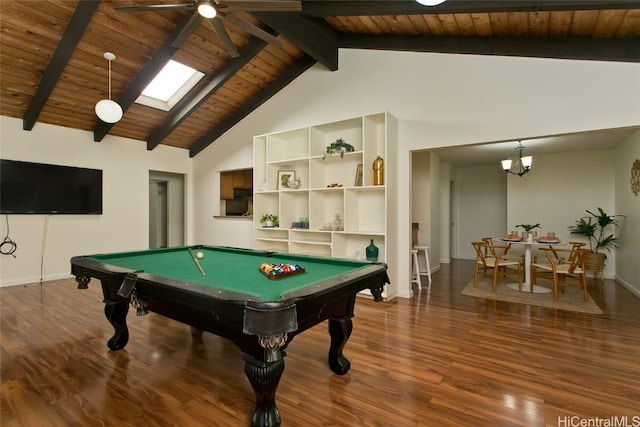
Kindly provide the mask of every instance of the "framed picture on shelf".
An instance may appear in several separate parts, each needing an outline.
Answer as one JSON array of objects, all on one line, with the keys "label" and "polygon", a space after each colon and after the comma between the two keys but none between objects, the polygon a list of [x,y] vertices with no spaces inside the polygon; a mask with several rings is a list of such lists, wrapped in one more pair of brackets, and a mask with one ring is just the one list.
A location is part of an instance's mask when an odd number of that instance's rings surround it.
[{"label": "framed picture on shelf", "polygon": [[286,189],[289,188],[289,180],[291,180],[295,179],[295,171],[289,170],[279,170],[278,173],[278,190],[282,189]]},{"label": "framed picture on shelf", "polygon": [[358,164],[357,166],[355,178],[354,186],[363,186],[363,164]]}]

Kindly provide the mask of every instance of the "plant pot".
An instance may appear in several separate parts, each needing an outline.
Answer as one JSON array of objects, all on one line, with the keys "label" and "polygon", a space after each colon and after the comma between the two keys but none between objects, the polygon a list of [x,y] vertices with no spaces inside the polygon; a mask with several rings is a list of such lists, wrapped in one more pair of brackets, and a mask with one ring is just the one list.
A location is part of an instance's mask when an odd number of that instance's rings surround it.
[{"label": "plant pot", "polygon": [[603,269],[606,256],[602,253],[595,253],[586,251],[583,256],[584,262],[585,270],[595,273],[601,273]]}]

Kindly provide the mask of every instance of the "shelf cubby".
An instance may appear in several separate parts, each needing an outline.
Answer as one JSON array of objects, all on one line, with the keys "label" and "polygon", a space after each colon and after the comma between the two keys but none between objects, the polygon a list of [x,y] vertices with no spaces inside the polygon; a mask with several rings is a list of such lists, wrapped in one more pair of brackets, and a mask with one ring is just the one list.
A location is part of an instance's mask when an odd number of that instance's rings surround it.
[{"label": "shelf cubby", "polygon": [[306,128],[292,130],[266,135],[266,162],[269,163],[286,161],[290,159],[309,158],[309,130]]},{"label": "shelf cubby", "polygon": [[378,261],[385,262],[386,258],[386,253],[385,236],[382,234],[358,234],[343,232],[335,234],[334,238],[333,251],[334,257],[354,259],[366,259],[366,247],[370,245],[372,239],[379,250]]},{"label": "shelf cubby", "polygon": [[305,190],[288,190],[280,192],[280,226],[284,228],[290,228],[292,222],[297,221],[301,218],[309,218],[309,192]]},{"label": "shelf cubby", "polygon": [[344,217],[345,225],[345,231],[352,232],[360,232],[385,233],[386,215],[386,209],[385,190],[384,186],[374,186],[370,187],[364,187],[345,190],[345,213]]},{"label": "shelf cubby", "polygon": [[353,146],[356,151],[362,151],[363,147],[363,140],[362,117],[358,117],[350,119],[314,126],[310,128],[311,147],[311,157],[321,156],[325,153],[326,147],[338,139],[342,138],[344,142]]}]

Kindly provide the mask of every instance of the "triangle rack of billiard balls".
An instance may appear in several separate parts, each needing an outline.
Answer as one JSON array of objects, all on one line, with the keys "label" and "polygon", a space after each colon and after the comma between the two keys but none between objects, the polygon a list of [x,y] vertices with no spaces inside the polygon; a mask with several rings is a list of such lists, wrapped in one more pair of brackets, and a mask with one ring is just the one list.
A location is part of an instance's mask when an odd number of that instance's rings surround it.
[{"label": "triangle rack of billiard balls", "polygon": [[305,272],[305,268],[297,264],[274,264],[262,263],[259,268],[259,269],[265,276],[271,280],[274,280],[293,275],[300,274]]}]

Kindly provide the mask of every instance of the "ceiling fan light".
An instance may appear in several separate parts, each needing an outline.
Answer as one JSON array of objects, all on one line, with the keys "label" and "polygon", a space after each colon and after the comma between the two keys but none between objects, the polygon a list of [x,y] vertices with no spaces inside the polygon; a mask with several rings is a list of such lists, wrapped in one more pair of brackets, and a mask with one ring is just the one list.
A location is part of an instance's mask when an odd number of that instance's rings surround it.
[{"label": "ceiling fan light", "polygon": [[214,18],[217,14],[217,12],[215,8],[210,2],[206,1],[203,1],[198,3],[197,8],[198,13],[203,17],[209,19]]},{"label": "ceiling fan light", "polygon": [[434,6],[438,5],[442,3],[447,0],[415,0],[420,4],[421,4],[425,6]]},{"label": "ceiling fan light", "polygon": [[116,123],[121,119],[123,115],[123,111],[120,105],[116,102],[112,100],[108,99],[104,99],[95,104],[95,110],[96,114],[103,122],[110,123]]}]

